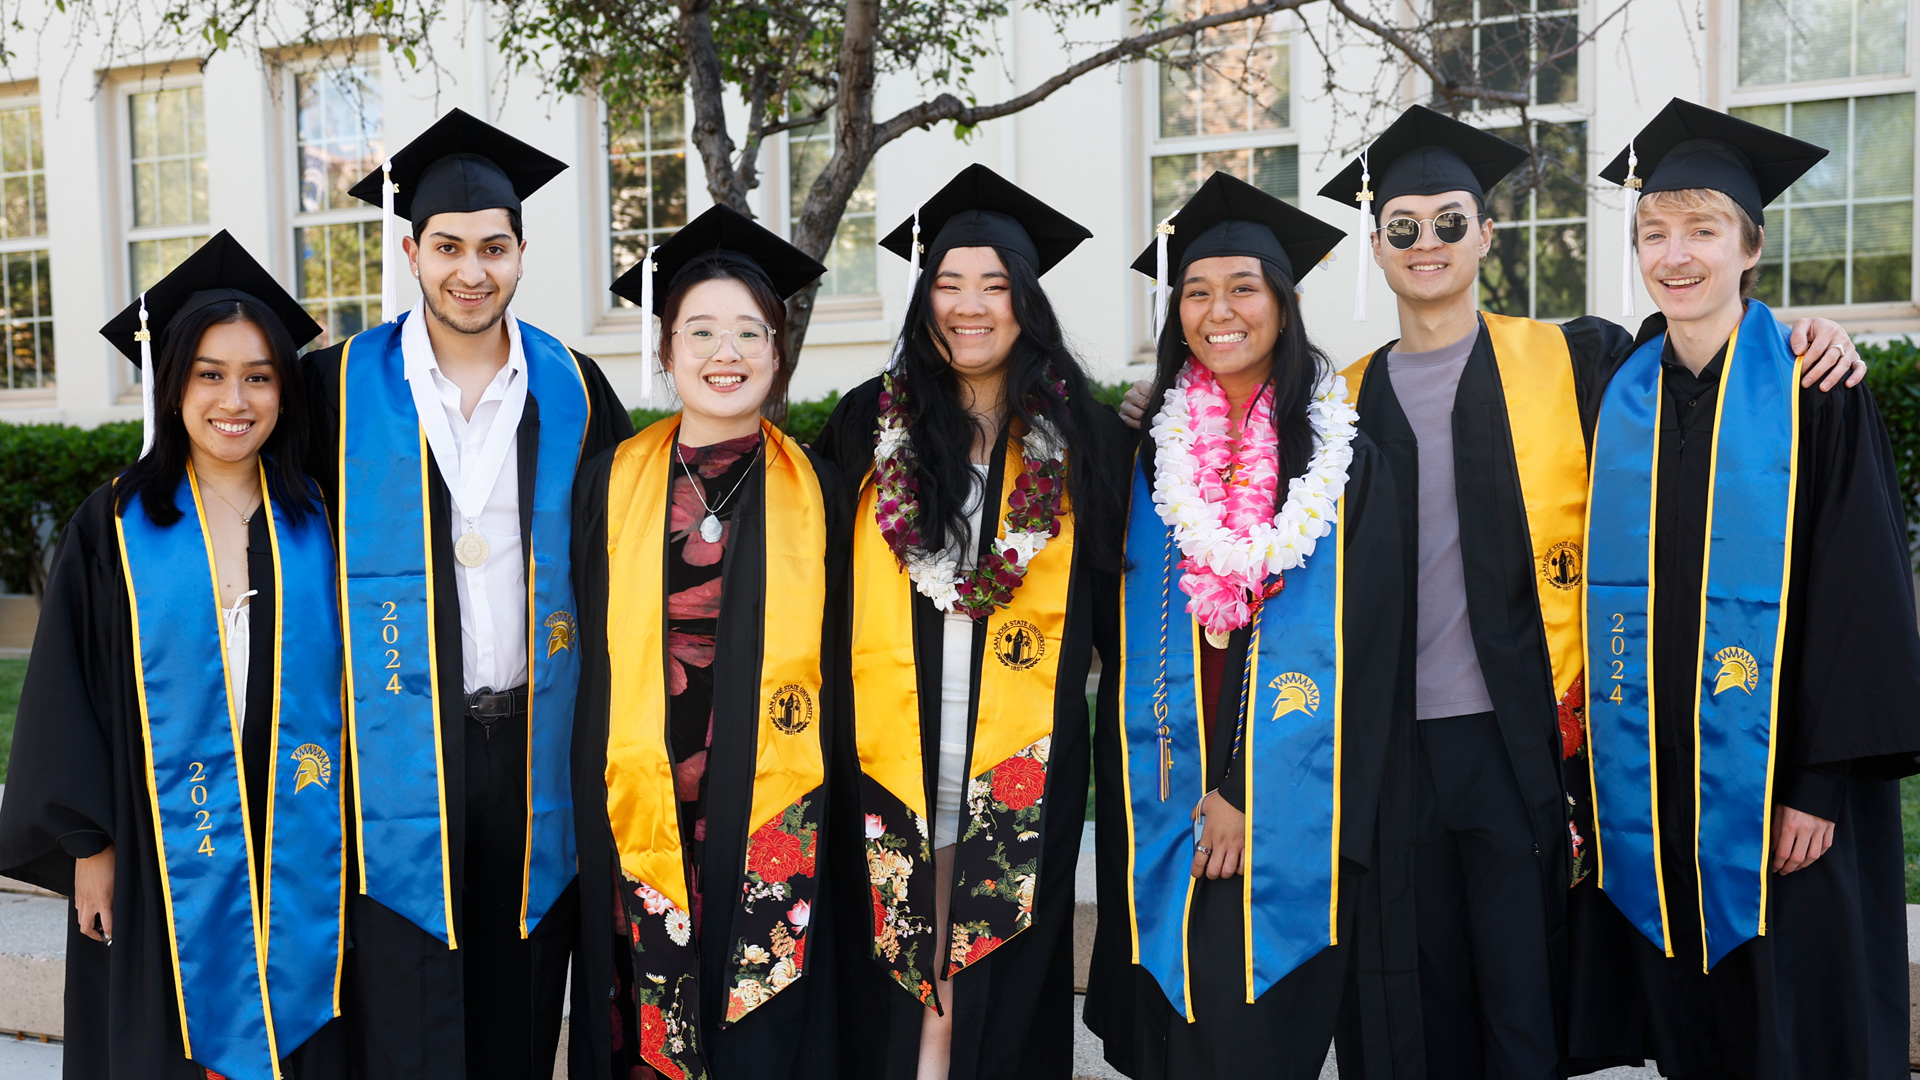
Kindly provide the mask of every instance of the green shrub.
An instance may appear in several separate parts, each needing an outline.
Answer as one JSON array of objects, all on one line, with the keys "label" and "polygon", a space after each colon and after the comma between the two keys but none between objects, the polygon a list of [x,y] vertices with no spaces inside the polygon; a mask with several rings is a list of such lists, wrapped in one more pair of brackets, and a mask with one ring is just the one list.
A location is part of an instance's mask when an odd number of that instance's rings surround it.
[{"label": "green shrub", "polygon": [[68,520],[88,495],[135,460],[140,450],[141,426],[138,420],[106,424],[90,429],[54,424],[0,424],[0,579],[8,591],[43,595],[48,558]]},{"label": "green shrub", "polygon": [[[803,444],[810,444],[819,434],[840,399],[839,391],[834,391],[822,398],[788,402],[786,420],[781,426],[787,434]],[[675,414],[677,409],[665,409],[633,408],[628,411],[636,433],[660,420]]]},{"label": "green shrub", "polygon": [[1885,344],[1862,347],[1859,352],[1869,365],[1865,385],[1871,390],[1888,432],[1892,447],[1908,521],[1910,549],[1914,556],[1916,567],[1920,567],[1920,347],[1909,338]]}]

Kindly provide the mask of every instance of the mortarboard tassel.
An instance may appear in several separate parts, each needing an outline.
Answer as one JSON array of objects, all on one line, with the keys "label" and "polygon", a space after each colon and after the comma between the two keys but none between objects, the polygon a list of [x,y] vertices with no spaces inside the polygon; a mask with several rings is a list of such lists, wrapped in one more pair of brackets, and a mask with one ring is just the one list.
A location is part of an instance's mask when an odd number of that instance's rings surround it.
[{"label": "mortarboard tassel", "polygon": [[154,445],[156,424],[154,391],[155,375],[152,353],[151,334],[148,325],[148,312],[145,306],[145,291],[139,295],[139,308],[140,327],[135,336],[140,346],[142,385],[143,435],[140,457],[145,458]]},{"label": "mortarboard tassel", "polygon": [[1628,174],[1623,183],[1625,194],[1625,211],[1623,231],[1622,302],[1623,318],[1634,318],[1636,305],[1635,284],[1637,265],[1634,248],[1635,223],[1639,193],[1643,182],[1637,175],[1637,154],[1631,141],[1628,153]]},{"label": "mortarboard tassel", "polygon": [[1154,346],[1157,350],[1167,318],[1167,300],[1172,290],[1169,281],[1169,252],[1170,238],[1175,232],[1171,214],[1155,226],[1156,268],[1155,286],[1151,291],[1154,302],[1153,324],[1154,328]]},{"label": "mortarboard tassel", "polygon": [[[917,208],[914,213],[909,258],[907,303],[911,306],[921,273],[921,258],[923,249],[920,240],[920,213]],[[904,353],[905,332],[897,339],[893,357],[893,364],[897,367]]]},{"label": "mortarboard tassel", "polygon": [[653,299],[655,269],[653,263],[653,246],[648,246],[642,260],[641,302],[644,324],[642,347],[642,389],[644,402],[650,407],[654,400],[654,369],[656,365],[656,331]]},{"label": "mortarboard tassel", "polygon": [[401,312],[400,297],[400,278],[404,270],[403,254],[394,235],[396,185],[391,181],[392,159],[387,157],[382,166],[382,211],[383,279],[381,321],[388,322],[397,319]]},{"label": "mortarboard tassel", "polygon": [[1376,195],[1370,188],[1368,152],[1363,150],[1360,159],[1362,170],[1361,190],[1357,194],[1359,217],[1356,239],[1358,246],[1358,256],[1356,260],[1356,287],[1353,317],[1355,322],[1365,322],[1368,316],[1370,245],[1373,229],[1372,204]]}]

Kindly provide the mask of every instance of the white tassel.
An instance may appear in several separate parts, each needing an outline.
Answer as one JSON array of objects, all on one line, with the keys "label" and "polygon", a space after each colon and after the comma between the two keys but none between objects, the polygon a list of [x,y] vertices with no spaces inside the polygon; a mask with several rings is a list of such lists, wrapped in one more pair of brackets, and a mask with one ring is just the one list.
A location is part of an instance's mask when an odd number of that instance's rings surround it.
[{"label": "white tassel", "polygon": [[1374,225],[1372,210],[1375,194],[1370,187],[1370,172],[1367,151],[1363,151],[1360,160],[1362,167],[1362,189],[1356,193],[1359,214],[1356,235],[1358,254],[1356,261],[1356,285],[1353,318],[1357,323],[1367,321],[1370,283],[1371,241]]},{"label": "white tassel", "polygon": [[388,157],[382,165],[382,205],[383,285],[381,303],[381,322],[389,322],[398,318],[402,310],[400,302],[400,278],[405,271],[406,261],[395,236],[395,196],[398,188],[391,179],[392,159]]},{"label": "white tassel", "polygon": [[[906,300],[909,309],[916,293],[921,272],[922,245],[920,239],[920,211],[916,209],[913,219],[910,245]],[[904,340],[907,333],[904,329],[896,343],[892,359],[893,366],[897,368],[904,354]]]},{"label": "white tassel", "polygon": [[1634,245],[1635,225],[1639,195],[1643,182],[1637,175],[1637,154],[1631,142],[1629,148],[1629,171],[1623,185],[1625,192],[1625,211],[1623,231],[1622,296],[1622,306],[1623,318],[1631,319],[1635,316],[1636,302],[1635,282],[1637,267]]},{"label": "white tassel", "polygon": [[654,278],[653,249],[650,245],[646,250],[642,263],[641,301],[644,323],[642,350],[642,388],[644,402],[650,407],[654,400],[654,371],[656,364],[656,322],[653,308]]},{"label": "white tassel", "polygon": [[1154,348],[1157,349],[1167,318],[1168,300],[1172,291],[1169,279],[1169,252],[1170,238],[1175,232],[1171,214],[1155,226],[1156,268],[1155,284],[1151,292],[1154,304],[1153,319],[1154,332],[1153,336]]},{"label": "white tassel", "polygon": [[151,450],[154,444],[156,427],[155,408],[155,373],[152,352],[151,333],[148,326],[148,312],[145,306],[145,291],[139,295],[139,311],[140,327],[135,336],[140,346],[142,382],[143,440],[139,457],[144,458]]}]

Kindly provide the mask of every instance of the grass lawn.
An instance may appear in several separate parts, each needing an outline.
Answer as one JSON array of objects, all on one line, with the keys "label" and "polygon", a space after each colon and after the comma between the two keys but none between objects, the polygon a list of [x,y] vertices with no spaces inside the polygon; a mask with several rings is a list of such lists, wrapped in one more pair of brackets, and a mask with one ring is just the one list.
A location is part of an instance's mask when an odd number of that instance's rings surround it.
[{"label": "grass lawn", "polygon": [[5,783],[17,705],[27,664],[26,659],[0,659],[0,783]]},{"label": "grass lawn", "polygon": [[1905,850],[1906,899],[1908,903],[1920,903],[1920,776],[1906,778],[1901,781],[1902,820]]}]

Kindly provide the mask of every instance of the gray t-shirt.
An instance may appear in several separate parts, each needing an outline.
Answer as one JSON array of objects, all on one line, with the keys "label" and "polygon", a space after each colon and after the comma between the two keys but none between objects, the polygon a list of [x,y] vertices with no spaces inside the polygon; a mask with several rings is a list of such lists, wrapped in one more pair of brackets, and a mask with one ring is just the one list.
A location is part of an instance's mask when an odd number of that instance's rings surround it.
[{"label": "gray t-shirt", "polygon": [[1478,327],[1466,338],[1438,350],[1416,353],[1390,352],[1387,360],[1393,388],[1418,443],[1418,541],[1416,715],[1420,720],[1492,711],[1492,705],[1471,636],[1461,552],[1451,419],[1459,381],[1478,334]]}]

